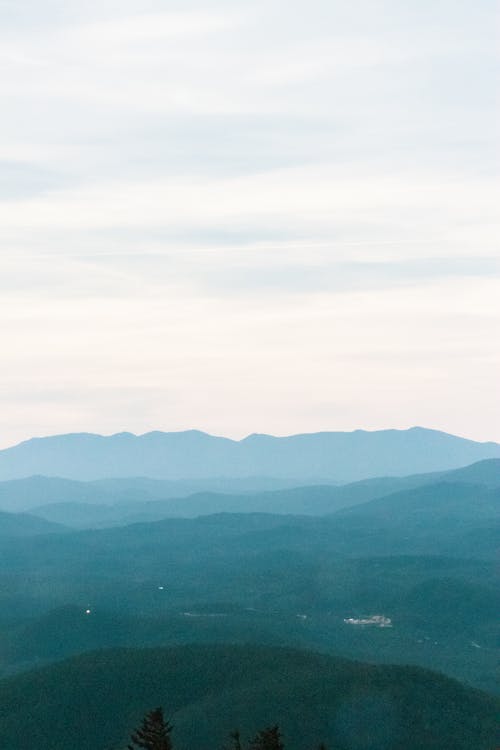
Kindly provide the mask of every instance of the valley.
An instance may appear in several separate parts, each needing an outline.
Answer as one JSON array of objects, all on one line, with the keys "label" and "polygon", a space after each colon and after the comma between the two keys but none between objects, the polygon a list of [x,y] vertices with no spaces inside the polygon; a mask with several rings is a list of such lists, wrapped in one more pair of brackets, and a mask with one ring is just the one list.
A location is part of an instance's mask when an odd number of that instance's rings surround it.
[{"label": "valley", "polygon": [[[170,482],[137,479],[96,482],[37,477],[0,483],[4,522],[0,526],[0,709],[7,713],[0,730],[7,738],[15,715],[1,697],[20,685],[47,679],[48,694],[54,669],[79,669],[106,659],[147,659],[151,648],[166,656],[178,649],[201,649],[203,654],[246,654],[245,649],[266,648],[279,661],[285,647],[302,659],[348,659],[354,664],[373,664],[374,675],[391,669],[413,681],[418,669],[431,669],[436,686],[446,675],[485,695],[499,693],[497,616],[500,609],[496,560],[500,513],[500,459],[487,459],[459,469],[420,475],[374,478],[346,484],[276,487],[277,479],[256,491],[257,480],[246,480],[245,491],[236,494],[228,479],[225,492],[200,491],[180,497],[161,497],[172,488]],[[193,719],[179,719],[181,744],[198,742]],[[325,737],[338,744],[337,729],[323,725],[319,712],[306,734],[311,742],[318,722]],[[62,726],[52,746],[40,741],[40,750],[57,750],[72,738]],[[93,730],[86,725],[75,749],[86,750]],[[296,686],[289,664],[290,690],[286,711],[292,711]],[[176,709],[183,716],[201,717],[196,704]],[[109,726],[110,738],[119,742],[119,714]],[[133,722],[133,705],[123,705],[123,726]],[[57,723],[43,697],[40,709],[48,721]],[[302,736],[285,713],[282,726]],[[267,703],[274,705],[274,687],[266,686]],[[112,676],[104,682],[111,694],[117,687]],[[227,730],[210,719],[217,736]],[[257,717],[265,717],[252,703],[247,706]],[[462,747],[473,749],[468,739]]]}]

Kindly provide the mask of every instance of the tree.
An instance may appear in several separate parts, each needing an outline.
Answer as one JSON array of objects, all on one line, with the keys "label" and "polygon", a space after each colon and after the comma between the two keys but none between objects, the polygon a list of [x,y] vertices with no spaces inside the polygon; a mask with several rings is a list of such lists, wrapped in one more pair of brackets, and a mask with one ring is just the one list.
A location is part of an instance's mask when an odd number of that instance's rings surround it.
[{"label": "tree", "polygon": [[284,750],[284,746],[282,740],[282,736],[277,724],[259,731],[250,744],[249,750]]},{"label": "tree", "polygon": [[243,750],[241,740],[241,736],[239,730],[235,730],[230,733],[230,737],[231,743],[227,750]]},{"label": "tree", "polygon": [[135,750],[140,747],[144,750],[172,750],[172,745],[170,735],[173,727],[169,722],[164,719],[162,708],[158,708],[147,713],[142,722],[141,726],[132,733],[131,738],[132,744],[128,746],[128,750]]}]

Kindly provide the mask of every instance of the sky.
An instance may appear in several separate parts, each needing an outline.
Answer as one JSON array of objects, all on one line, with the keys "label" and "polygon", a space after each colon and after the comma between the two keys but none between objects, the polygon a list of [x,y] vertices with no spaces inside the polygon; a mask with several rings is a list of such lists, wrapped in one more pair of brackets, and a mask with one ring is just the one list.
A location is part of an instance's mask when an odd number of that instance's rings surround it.
[{"label": "sky", "polygon": [[101,432],[198,429],[238,438],[255,431],[282,434],[328,430],[400,428],[422,425],[481,440],[500,440],[500,289],[498,143],[498,7],[494,1],[434,0],[263,0],[220,2],[184,0],[0,0],[0,448],[36,435],[81,431]]}]

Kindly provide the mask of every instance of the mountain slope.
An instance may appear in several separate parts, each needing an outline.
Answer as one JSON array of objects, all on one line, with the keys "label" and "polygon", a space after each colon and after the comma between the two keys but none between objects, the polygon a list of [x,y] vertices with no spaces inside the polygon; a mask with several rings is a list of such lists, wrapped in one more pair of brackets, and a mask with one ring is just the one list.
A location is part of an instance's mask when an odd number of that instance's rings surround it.
[{"label": "mountain slope", "polygon": [[0,511],[0,538],[7,537],[28,537],[64,531],[64,526],[49,521],[31,514],[13,514]]},{"label": "mountain slope", "polygon": [[498,519],[500,512],[500,488],[490,489],[479,485],[457,482],[440,482],[414,488],[373,499],[368,502],[338,510],[334,516],[339,519],[360,519],[364,521],[377,522],[392,526],[402,524],[408,526],[412,521],[418,523],[426,522],[430,525],[445,520],[458,522],[467,519],[477,522],[484,518],[489,519]]},{"label": "mountain slope", "polygon": [[[133,502],[129,500],[128,480],[118,480],[123,493],[114,496],[115,503],[106,505],[75,503],[56,503],[29,509],[35,515],[76,528],[94,528],[160,520],[177,517],[189,518],[217,513],[266,513],[316,516],[330,514],[340,509],[425,486],[442,486],[438,492],[443,493],[445,484],[464,484],[461,479],[486,487],[500,486],[500,460],[492,459],[459,470],[402,477],[382,477],[339,486],[319,485],[243,494],[199,493],[186,497],[151,501],[147,496]],[[84,487],[109,484],[105,481],[93,483],[74,483]],[[131,480],[132,488],[137,486],[138,480]],[[153,480],[160,488],[164,482]],[[0,482],[0,498],[2,493],[2,486]],[[21,486],[24,480],[17,480]],[[135,497],[130,489],[130,497]],[[67,480],[61,480],[64,486]]]},{"label": "mountain slope", "polygon": [[0,682],[0,735],[6,747],[29,750],[100,750],[112,746],[121,747],[146,710],[161,704],[175,727],[174,746],[181,750],[222,748],[230,731],[239,726],[244,738],[251,737],[259,728],[278,722],[283,731],[288,750],[304,750],[325,741],[328,747],[357,750],[491,750],[498,740],[497,729],[498,701],[441,675],[417,668],[368,665],[296,650],[251,646],[186,646],[169,649],[119,650],[92,653]]},{"label": "mountain slope", "polygon": [[117,505],[123,503],[127,504],[184,497],[203,491],[204,492],[242,494],[269,491],[294,486],[292,480],[257,477],[237,479],[231,478],[220,478],[193,480],[163,480],[144,477],[132,477],[84,481],[38,475],[23,478],[0,481],[0,509],[10,511],[26,511],[38,506],[57,504]]},{"label": "mountain slope", "polygon": [[486,459],[441,475],[441,479],[446,481],[465,482],[476,484],[482,484],[492,488],[496,488],[500,487],[500,459]]},{"label": "mountain slope", "polygon": [[143,476],[168,479],[267,476],[300,480],[354,481],[368,477],[388,475],[404,475],[457,468],[483,459],[500,457],[500,445],[495,443],[479,443],[432,430],[413,428],[409,430],[357,431],[348,433],[330,432],[279,437],[252,435],[239,442],[194,431],[171,433],[152,432],[141,436],[123,433],[107,437],[88,434],[76,434],[34,439],[0,452],[0,479],[10,479],[39,474],[86,480],[113,477]]}]

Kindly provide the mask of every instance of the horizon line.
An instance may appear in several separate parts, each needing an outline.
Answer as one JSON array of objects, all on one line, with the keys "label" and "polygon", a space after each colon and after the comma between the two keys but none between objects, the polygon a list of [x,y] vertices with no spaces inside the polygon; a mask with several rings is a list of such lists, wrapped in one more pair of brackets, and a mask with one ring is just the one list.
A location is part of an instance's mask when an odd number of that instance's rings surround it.
[{"label": "horizon line", "polygon": [[319,435],[367,433],[372,434],[378,433],[423,431],[436,433],[474,442],[480,444],[488,444],[499,445],[500,441],[492,440],[477,440],[463,435],[459,435],[445,430],[417,425],[405,428],[398,428],[392,427],[375,429],[357,428],[350,430],[323,430],[300,432],[281,435],[263,432],[254,432],[246,434],[240,438],[233,438],[194,428],[175,430],[163,430],[159,429],[151,430],[141,433],[136,433],[126,430],[108,433],[103,433],[84,431],[75,431],[32,436],[20,441],[0,448],[0,452],[16,448],[22,445],[39,440],[47,440],[59,438],[83,436],[106,439],[115,438],[125,436],[139,439],[154,435],[183,435],[191,433],[228,441],[235,443],[242,443],[252,438],[259,437],[265,437],[275,439],[283,439]]}]

